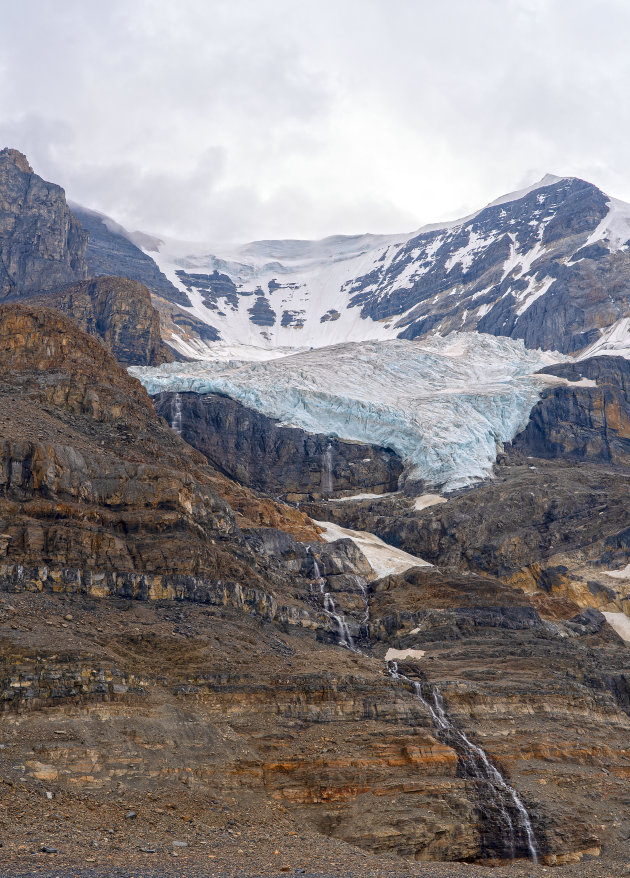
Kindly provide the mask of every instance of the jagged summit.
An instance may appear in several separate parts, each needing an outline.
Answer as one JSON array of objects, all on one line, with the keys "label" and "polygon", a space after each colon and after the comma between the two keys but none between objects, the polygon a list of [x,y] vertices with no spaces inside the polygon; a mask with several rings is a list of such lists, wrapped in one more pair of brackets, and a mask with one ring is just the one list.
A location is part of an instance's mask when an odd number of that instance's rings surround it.
[{"label": "jagged summit", "polygon": [[36,292],[52,290],[86,278],[88,273],[85,257],[88,235],[73,216],[66,202],[64,190],[58,185],[46,181],[34,173],[25,156],[14,148],[0,149],[0,299],[16,298]]},{"label": "jagged summit", "polygon": [[[526,346],[575,354],[597,345],[608,352],[611,338],[630,348],[627,329],[630,316],[630,206],[608,196],[593,184],[575,177],[548,174],[532,185],[503,195],[467,217],[423,227],[409,234],[333,236],[317,241],[258,241],[238,246],[216,247],[210,243],[192,244],[154,236],[144,246],[144,257],[151,257],[179,295],[187,298],[170,327],[169,343],[189,357],[207,357],[209,344],[244,345],[265,349],[321,347],[342,342],[420,337],[435,332],[476,331],[522,339]],[[121,233],[118,239],[121,253],[131,239],[143,243],[135,234]],[[116,243],[110,238],[110,258],[116,259]]]},{"label": "jagged summit", "polygon": [[26,156],[18,150],[10,147],[6,147],[0,150],[0,164],[7,163],[13,163],[17,168],[25,173],[32,174],[33,170]]}]

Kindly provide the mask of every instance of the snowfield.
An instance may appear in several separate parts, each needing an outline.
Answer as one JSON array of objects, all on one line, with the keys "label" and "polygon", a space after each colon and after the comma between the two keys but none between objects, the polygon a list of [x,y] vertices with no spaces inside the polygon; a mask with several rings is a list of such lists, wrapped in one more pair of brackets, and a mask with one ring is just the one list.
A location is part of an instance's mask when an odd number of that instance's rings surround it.
[{"label": "snowfield", "polygon": [[412,341],[390,340],[338,344],[261,362],[231,361],[172,363],[153,368],[132,366],[128,371],[139,379],[151,395],[164,391],[224,394],[288,426],[393,448],[407,464],[406,478],[423,479],[429,486],[450,491],[490,475],[499,443],[510,441],[525,425],[542,389],[549,384],[549,376],[535,376],[537,369],[562,359],[560,355],[526,349],[520,340],[473,333],[453,333],[445,338],[437,336]]}]

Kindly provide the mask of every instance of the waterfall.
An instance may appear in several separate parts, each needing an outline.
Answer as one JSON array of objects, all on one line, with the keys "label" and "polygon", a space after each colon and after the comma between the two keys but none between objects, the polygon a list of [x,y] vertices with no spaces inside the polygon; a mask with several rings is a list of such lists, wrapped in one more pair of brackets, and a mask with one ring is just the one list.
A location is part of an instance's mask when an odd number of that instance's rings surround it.
[{"label": "waterfall", "polygon": [[182,403],[180,393],[175,393],[173,400],[171,427],[176,432],[181,435],[182,431]]},{"label": "waterfall", "polygon": [[[326,579],[321,574],[319,565],[309,545],[306,552],[311,555],[313,564],[313,577],[322,597],[323,609],[328,619],[334,622],[336,627],[340,645],[356,653],[361,652],[355,645],[347,620],[344,615],[337,612],[337,608],[332,594],[326,591]],[[365,624],[369,617],[369,608],[365,581],[359,576],[354,577],[358,589],[362,594],[365,605],[365,613],[361,624]]]},{"label": "waterfall", "polygon": [[487,820],[498,825],[503,846],[502,854],[513,860],[519,852],[525,853],[535,864],[539,860],[532,825],[527,811],[515,790],[509,785],[495,766],[491,763],[483,749],[472,743],[464,733],[455,728],[446,713],[442,696],[435,686],[430,687],[427,700],[420,682],[414,681],[399,672],[397,662],[389,662],[386,669],[392,678],[404,682],[412,687],[418,699],[429,711],[438,739],[452,747],[458,755],[463,775],[477,782],[483,795],[482,810]]},{"label": "waterfall", "polygon": [[361,594],[364,605],[364,614],[360,624],[365,626],[369,621],[369,605],[366,580],[362,577],[352,573],[352,577],[358,590]]},{"label": "waterfall", "polygon": [[333,451],[332,444],[329,442],[326,449],[322,455],[322,464],[321,487],[322,493],[330,495],[333,491],[333,462],[332,457]]}]

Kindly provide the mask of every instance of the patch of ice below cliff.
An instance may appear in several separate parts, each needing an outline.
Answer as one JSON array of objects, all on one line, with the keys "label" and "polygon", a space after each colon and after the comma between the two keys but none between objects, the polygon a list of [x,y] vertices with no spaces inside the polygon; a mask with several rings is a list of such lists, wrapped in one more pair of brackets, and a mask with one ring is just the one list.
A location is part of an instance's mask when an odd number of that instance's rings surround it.
[{"label": "patch of ice below cliff", "polygon": [[242,361],[172,363],[153,368],[133,367],[128,371],[139,378],[150,394],[166,391],[224,394],[289,426],[392,448],[407,462],[410,476],[450,491],[489,475],[496,456],[498,444],[511,440],[526,424],[531,410],[546,382],[534,372],[546,365],[564,359],[559,355],[526,349],[521,341],[474,333],[454,333],[446,337],[435,336],[412,341],[396,340],[347,343],[302,352],[265,362]]}]

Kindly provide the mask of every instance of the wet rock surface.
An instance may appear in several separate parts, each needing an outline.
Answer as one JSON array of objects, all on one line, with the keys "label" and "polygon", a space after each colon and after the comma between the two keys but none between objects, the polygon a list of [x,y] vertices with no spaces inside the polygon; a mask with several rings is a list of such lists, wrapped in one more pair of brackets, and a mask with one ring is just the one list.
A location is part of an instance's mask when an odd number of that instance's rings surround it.
[{"label": "wet rock surface", "polygon": [[396,490],[403,467],[401,459],[392,450],[303,431],[297,428],[279,426],[278,422],[227,397],[216,394],[162,393],[154,397],[155,410],[170,423],[187,442],[201,452],[212,465],[243,484],[295,502],[323,497],[336,497],[364,492],[381,493]]}]

